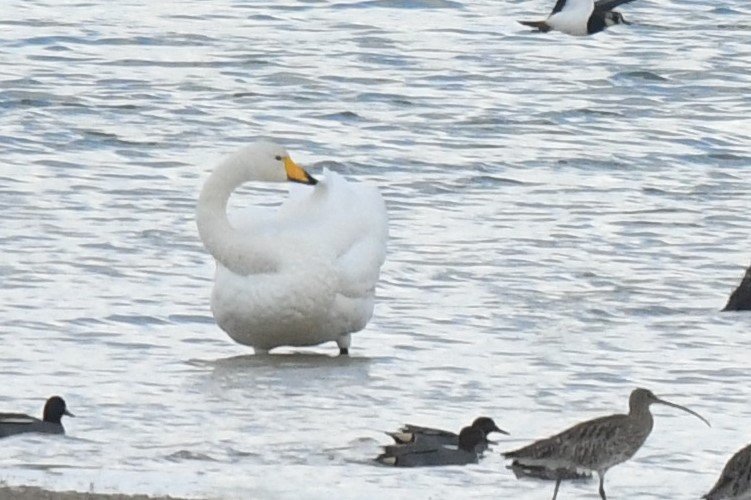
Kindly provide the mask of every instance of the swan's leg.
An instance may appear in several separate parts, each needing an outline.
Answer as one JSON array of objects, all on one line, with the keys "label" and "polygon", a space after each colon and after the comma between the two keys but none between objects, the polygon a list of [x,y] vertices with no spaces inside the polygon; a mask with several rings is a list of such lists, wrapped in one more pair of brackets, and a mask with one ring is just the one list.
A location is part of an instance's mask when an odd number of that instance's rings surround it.
[{"label": "swan's leg", "polygon": [[258,347],[253,347],[255,355],[268,355],[269,353],[269,349],[265,349]]},{"label": "swan's leg", "polygon": [[351,334],[346,334],[339,337],[336,342],[340,350],[340,355],[349,355],[349,349],[351,342]]}]

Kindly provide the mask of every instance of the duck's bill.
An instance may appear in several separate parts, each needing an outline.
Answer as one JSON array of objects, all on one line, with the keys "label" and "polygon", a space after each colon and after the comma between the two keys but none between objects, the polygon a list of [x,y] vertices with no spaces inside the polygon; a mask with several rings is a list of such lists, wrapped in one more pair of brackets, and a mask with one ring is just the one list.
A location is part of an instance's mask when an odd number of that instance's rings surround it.
[{"label": "duck's bill", "polygon": [[71,417],[75,417],[75,415],[71,413],[71,412],[66,409],[67,410],[64,410],[63,414]]},{"label": "duck's bill", "polygon": [[695,416],[707,424],[710,428],[711,426],[710,422],[698,413],[683,406],[673,403],[657,398],[656,397],[656,402],[664,405],[680,409]]},{"label": "duck's bill", "polygon": [[494,426],[493,431],[496,432],[506,435],[510,435],[510,433],[496,426]]},{"label": "duck's bill", "polygon": [[288,181],[311,185],[315,185],[318,181],[314,178],[306,171],[298,165],[288,156],[283,159]]},{"label": "duck's bill", "polygon": [[621,20],[621,24],[627,25],[631,25],[633,23],[631,22],[630,22],[622,18]]}]

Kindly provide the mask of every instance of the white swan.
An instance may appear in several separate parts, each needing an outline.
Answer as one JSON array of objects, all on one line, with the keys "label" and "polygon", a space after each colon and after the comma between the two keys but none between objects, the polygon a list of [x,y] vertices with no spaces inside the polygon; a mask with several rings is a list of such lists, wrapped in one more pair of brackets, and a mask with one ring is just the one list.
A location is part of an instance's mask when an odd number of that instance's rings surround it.
[{"label": "white swan", "polygon": [[[377,189],[363,184],[349,182],[334,172],[325,171],[323,180],[319,183],[293,161],[282,146],[263,141],[246,146],[220,163],[204,184],[197,206],[197,227],[204,245],[217,261],[217,266],[211,304],[213,314],[219,326],[235,341],[253,347],[256,353],[265,353],[278,346],[308,346],[336,340],[342,354],[348,354],[351,333],[363,329],[373,314],[375,287],[386,253],[387,221],[385,205]],[[290,181],[316,186],[301,186],[290,190],[290,197],[276,210],[255,208],[252,216],[230,222],[227,215],[227,206],[231,193],[242,184],[249,181],[283,182]]]}]

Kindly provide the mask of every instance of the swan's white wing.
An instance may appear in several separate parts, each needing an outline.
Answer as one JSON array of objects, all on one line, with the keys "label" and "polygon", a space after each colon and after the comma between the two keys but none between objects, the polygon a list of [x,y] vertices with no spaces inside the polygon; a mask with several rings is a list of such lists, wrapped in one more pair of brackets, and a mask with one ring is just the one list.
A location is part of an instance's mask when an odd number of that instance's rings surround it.
[{"label": "swan's white wing", "polygon": [[311,237],[326,253],[336,280],[335,297],[330,313],[340,322],[348,325],[348,330],[357,331],[366,325],[373,312],[375,289],[386,254],[386,245],[388,233],[386,206],[377,188],[363,183],[349,182],[336,173],[325,170],[322,182],[313,193],[301,186],[293,188],[291,197],[283,208],[283,217],[296,218],[317,234]]},{"label": "swan's white wing", "polygon": [[339,276],[340,293],[347,296],[356,297],[372,294],[379,277],[381,267],[385,260],[385,241],[381,239],[372,237],[367,237],[359,240],[344,254],[337,259],[336,266]]},{"label": "swan's white wing", "polygon": [[373,295],[373,290],[378,280],[381,267],[385,260],[388,231],[387,226],[387,215],[384,202],[376,189],[370,186],[360,184],[353,186],[359,205],[356,212],[351,213],[353,230],[350,235],[349,246],[340,251],[336,260],[336,267],[338,271],[341,293],[348,296],[358,296]]},{"label": "swan's white wing", "polygon": [[273,254],[276,265],[272,268],[254,269],[255,274],[240,276],[219,265],[212,305],[219,324],[237,341],[264,348],[272,348],[278,345],[309,345],[337,339],[341,336],[364,328],[373,313],[375,287],[386,253],[387,223],[385,205],[376,188],[358,183],[350,183],[334,172],[325,172],[323,179],[316,187],[290,184],[290,195],[281,206],[275,209],[256,208],[240,211],[230,220],[234,228],[253,234],[254,251],[260,255]]},{"label": "swan's white wing", "polygon": [[341,212],[347,214],[349,231],[343,240],[334,264],[338,280],[338,286],[336,298],[332,308],[332,313],[340,316],[342,322],[348,322],[350,330],[355,331],[364,328],[372,316],[375,302],[375,288],[379,278],[380,269],[385,260],[388,231],[386,207],[376,187],[363,184],[349,183],[351,199],[349,201],[353,209]]},{"label": "swan's white wing", "polygon": [[332,266],[342,273],[342,280],[352,283],[365,282],[367,288],[372,288],[377,280],[380,268],[385,259],[387,234],[387,215],[384,202],[377,189],[367,184],[348,182],[336,173],[326,170],[320,184],[315,187],[291,184],[289,196],[279,208],[253,206],[229,213],[230,224],[241,233],[253,234],[254,245],[265,247],[268,252],[276,253],[281,263],[305,258],[305,252],[315,252],[318,259],[327,258]]},{"label": "swan's white wing", "polygon": [[325,170],[323,180],[313,190],[308,186],[291,185],[289,198],[279,209],[279,223],[288,228],[294,226],[297,234],[304,234],[310,245],[332,254],[336,259],[345,254],[362,239],[373,238],[382,242],[384,248],[382,252],[385,259],[385,244],[387,237],[387,218],[385,205],[377,189],[370,185],[347,181],[335,172]]}]

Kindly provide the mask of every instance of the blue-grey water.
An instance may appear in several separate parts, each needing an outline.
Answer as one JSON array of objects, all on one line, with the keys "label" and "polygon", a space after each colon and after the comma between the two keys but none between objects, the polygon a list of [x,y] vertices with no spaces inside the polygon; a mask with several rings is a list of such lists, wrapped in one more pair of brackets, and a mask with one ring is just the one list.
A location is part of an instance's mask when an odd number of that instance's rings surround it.
[{"label": "blue-grey water", "polygon": [[[656,429],[634,459],[609,471],[606,487],[613,499],[691,499],[708,491],[729,455],[751,440],[751,315],[719,312],[751,259],[751,10],[747,1],[639,0],[620,9],[630,22],[589,38],[533,34],[515,22],[546,15],[553,0],[434,0],[122,1],[4,0],[0,16],[0,411],[40,412],[45,397],[60,393],[78,417],[65,419],[68,436],[5,438],[0,453],[0,481],[65,489],[224,498],[487,498],[548,499],[553,485],[515,479],[498,454],[587,418],[625,410],[629,391],[639,385],[704,414],[713,427],[669,407],[654,407]],[[374,319],[354,337],[351,358],[337,358],[334,344],[308,349],[280,349],[281,356],[254,357],[215,326],[209,307],[214,264],[197,237],[193,207],[202,182],[222,156],[260,136],[275,138],[315,174],[324,166],[378,185],[388,205],[391,234]],[[398,470],[370,465],[388,431],[407,421],[457,429],[483,413],[511,432],[477,466]],[[281,200],[285,192],[244,190],[233,198],[233,207]],[[563,485],[560,498],[598,498],[596,482]]]}]

